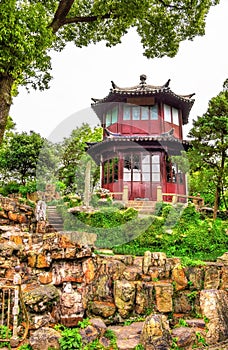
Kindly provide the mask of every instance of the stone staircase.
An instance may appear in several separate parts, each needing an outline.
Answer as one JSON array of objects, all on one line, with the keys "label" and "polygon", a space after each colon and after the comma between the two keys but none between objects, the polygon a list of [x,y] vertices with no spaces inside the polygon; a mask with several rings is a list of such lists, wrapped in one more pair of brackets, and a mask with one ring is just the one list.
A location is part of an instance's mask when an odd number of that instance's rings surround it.
[{"label": "stone staircase", "polygon": [[49,224],[48,227],[48,231],[51,232],[56,232],[63,231],[63,221],[61,216],[58,212],[56,208],[56,206],[47,206],[47,219]]},{"label": "stone staircase", "polygon": [[138,210],[140,215],[147,214],[152,214],[154,213],[156,201],[152,201],[134,200],[129,200],[127,204],[127,208],[133,208],[137,210]]}]

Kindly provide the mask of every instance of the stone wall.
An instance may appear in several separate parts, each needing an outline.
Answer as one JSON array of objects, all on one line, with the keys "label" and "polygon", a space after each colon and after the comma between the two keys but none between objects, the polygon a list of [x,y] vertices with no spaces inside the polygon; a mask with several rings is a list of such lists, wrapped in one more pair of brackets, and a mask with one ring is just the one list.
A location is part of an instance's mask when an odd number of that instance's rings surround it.
[{"label": "stone wall", "polygon": [[[41,327],[46,327],[54,323],[61,323],[67,326],[74,326],[85,317],[101,317],[107,325],[120,323],[130,318],[151,314],[161,314],[169,317],[171,328],[177,323],[180,318],[187,318],[189,323],[197,323],[195,316],[210,320],[206,326],[208,330],[205,336],[210,345],[228,338],[228,274],[227,253],[217,262],[195,267],[182,267],[178,258],[167,258],[165,254],[157,252],[153,253],[146,252],[144,257],[96,255],[92,252],[91,248],[71,242],[68,238],[58,233],[40,234],[25,232],[11,226],[0,226],[0,278],[13,279],[15,265],[20,264],[21,269],[23,297],[30,315],[30,331],[35,330]],[[198,325],[205,327],[205,320],[198,320]]]},{"label": "stone wall", "polygon": [[22,230],[26,231],[35,232],[36,228],[35,212],[34,208],[29,205],[25,204],[22,198],[16,198],[4,197],[0,195],[0,225],[10,225],[19,227]]}]

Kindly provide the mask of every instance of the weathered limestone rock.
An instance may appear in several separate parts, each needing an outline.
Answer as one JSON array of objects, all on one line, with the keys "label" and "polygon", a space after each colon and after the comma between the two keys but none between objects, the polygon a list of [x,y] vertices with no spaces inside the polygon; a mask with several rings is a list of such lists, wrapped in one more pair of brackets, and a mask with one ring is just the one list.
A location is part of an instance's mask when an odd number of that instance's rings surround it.
[{"label": "weathered limestone rock", "polygon": [[114,286],[114,298],[116,306],[121,317],[126,318],[133,309],[135,297],[136,290],[135,287],[135,283],[124,280],[116,280]]},{"label": "weathered limestone rock", "polygon": [[30,251],[28,255],[28,266],[32,268],[34,268],[36,266],[37,256],[35,252],[34,251]]},{"label": "weathered limestone rock", "polygon": [[144,323],[141,336],[141,342],[145,349],[146,350],[169,350],[171,346],[172,340],[171,338],[169,325],[166,316],[159,314],[154,314],[147,317]]},{"label": "weathered limestone rock", "polygon": [[173,268],[172,273],[172,280],[174,281],[175,285],[175,290],[180,290],[185,289],[188,284],[188,281],[184,271],[183,267],[180,266],[182,265],[177,265]]},{"label": "weathered limestone rock", "polygon": [[155,290],[156,306],[158,311],[161,312],[172,312],[173,310],[172,296],[173,294],[173,287],[171,283],[167,283],[157,282],[155,284]]},{"label": "weathered limestone rock", "polygon": [[68,282],[64,284],[63,292],[60,299],[60,305],[61,323],[68,327],[73,327],[77,325],[79,321],[83,319],[84,313],[84,309],[82,299],[82,294],[79,292],[73,289],[71,284],[72,283]]},{"label": "weathered limestone rock", "polygon": [[209,321],[207,325],[208,331],[206,335],[206,339],[208,344],[215,344],[222,341],[226,340],[228,337],[228,295],[227,291],[223,290],[218,290],[213,289],[209,290],[202,290],[200,293],[200,304],[203,315],[207,317]]},{"label": "weathered limestone rock", "polygon": [[[134,264],[135,266],[140,267],[140,264],[139,260],[135,259],[134,258],[132,255],[117,255],[119,254],[115,255],[115,260],[119,260],[120,261],[125,265],[129,266]],[[142,261],[142,257],[140,260]]]},{"label": "weathered limestone rock", "polygon": [[30,344],[34,350],[49,350],[50,348],[58,350],[60,347],[58,340],[61,336],[60,333],[53,329],[52,328],[44,327],[34,332],[30,338]]},{"label": "weathered limestone rock", "polygon": [[107,328],[106,324],[104,322],[101,318],[91,318],[89,321],[92,326],[96,328],[99,334],[99,337],[102,337],[104,334]]},{"label": "weathered limestone rock", "polygon": [[228,290],[228,266],[223,266],[221,270],[221,284],[220,288],[226,290]]},{"label": "weathered limestone rock", "polygon": [[203,286],[204,274],[204,269],[203,269],[200,267],[187,267],[186,270],[186,275],[189,281],[189,289],[196,290],[201,290]]},{"label": "weathered limestone rock", "polygon": [[104,318],[107,318],[114,315],[116,310],[116,307],[114,303],[103,301],[92,301],[94,302],[90,302],[89,311],[94,315],[100,316]]},{"label": "weathered limestone rock", "polygon": [[22,247],[19,245],[18,245],[11,241],[7,241],[3,243],[0,243],[0,256],[8,257],[6,256],[12,256],[14,250],[15,251],[19,251]]},{"label": "weathered limestone rock", "polygon": [[18,215],[17,219],[20,224],[27,223],[28,220],[25,214],[18,214]]},{"label": "weathered limestone rock", "polygon": [[43,272],[39,274],[38,279],[41,284],[50,284],[52,281],[52,277],[53,279],[52,272],[50,271],[46,271],[48,272]]},{"label": "weathered limestone rock", "polygon": [[39,268],[46,268],[50,266],[51,262],[50,255],[52,254],[48,253],[50,254],[43,252],[39,254],[38,255],[36,261],[36,267]]},{"label": "weathered limestone rock", "polygon": [[194,327],[202,329],[205,329],[206,328],[206,324],[204,320],[205,319],[194,318],[192,319],[187,319],[185,320],[189,327]]},{"label": "weathered limestone rock", "polygon": [[135,306],[135,310],[137,314],[143,314],[148,310],[150,309],[151,311],[154,307],[155,301],[154,299],[153,292],[154,287],[152,282],[148,282],[138,281],[136,287],[136,293]]},{"label": "weathered limestone rock", "polygon": [[164,267],[166,263],[166,258],[167,260],[166,254],[161,252],[153,252],[151,258],[151,262],[153,266],[157,266]]},{"label": "weathered limestone rock", "polygon": [[38,223],[37,221],[36,232],[39,233],[45,234],[46,232],[46,222],[44,221],[39,221]]},{"label": "weathered limestone rock", "polygon": [[58,319],[54,319],[50,313],[48,312],[47,312],[43,314],[34,314],[30,313],[29,318],[29,327],[31,330],[35,330],[39,329],[43,327],[47,327],[51,324],[58,322]]},{"label": "weathered limestone rock", "polygon": [[22,236],[19,234],[15,235],[12,235],[8,238],[10,238],[10,242],[11,241],[18,245],[22,245],[23,243]]},{"label": "weathered limestone rock", "polygon": [[80,316],[83,316],[84,311],[82,303],[82,295],[78,292],[73,290],[70,292],[63,292],[60,299],[60,306],[61,314],[64,316],[75,316],[78,314],[80,314]]},{"label": "weathered limestone rock", "polygon": [[188,296],[190,292],[188,291],[181,291],[177,293],[173,299],[174,309],[174,313],[188,313],[192,310],[192,306],[190,300]]},{"label": "weathered limestone rock", "polygon": [[70,231],[68,232],[64,231],[64,235],[69,237],[69,238],[72,242],[76,242],[77,244],[84,245],[93,246],[97,244],[95,244],[97,237],[97,235],[93,233],[82,232],[78,232],[74,231],[75,232]]},{"label": "weathered limestone rock", "polygon": [[8,217],[7,213],[5,213],[5,211],[1,209],[0,212],[0,218],[7,219]]},{"label": "weathered limestone rock", "polygon": [[81,263],[74,260],[75,261],[71,261],[57,262],[59,263],[54,262],[52,265],[53,282],[55,285],[59,285],[64,283],[65,282],[71,282],[82,283],[83,281],[83,275]]},{"label": "weathered limestone rock", "polygon": [[102,275],[104,276],[96,277],[96,278],[90,288],[90,290],[91,298],[94,300],[102,300],[110,302],[113,302],[113,290],[112,281],[111,277],[107,275]]},{"label": "weathered limestone rock", "polygon": [[51,285],[39,286],[33,285],[27,286],[29,285],[23,287],[23,296],[25,304],[31,309],[36,312],[45,312],[51,309],[54,303],[58,301],[59,297],[59,292],[58,290],[55,286]]},{"label": "weathered limestone rock", "polygon": [[193,329],[185,327],[180,327],[172,330],[172,337],[176,339],[176,344],[179,348],[187,350],[191,350],[195,339],[195,333]]},{"label": "weathered limestone rock", "polygon": [[144,254],[142,268],[143,273],[146,274],[148,273],[149,269],[150,266],[152,265],[151,260],[152,256],[150,251],[146,251]]},{"label": "weathered limestone rock", "polygon": [[91,325],[89,325],[85,328],[80,330],[79,332],[82,337],[82,341],[84,345],[90,343],[99,337],[99,333],[97,329],[93,326]]},{"label": "weathered limestone rock", "polygon": [[89,249],[89,246],[80,246],[80,249],[77,250],[75,257],[78,259],[91,257],[91,253],[92,254],[90,247]]},{"label": "weathered limestone rock", "polygon": [[119,350],[134,350],[136,347],[140,342],[140,338],[144,322],[135,322],[128,326],[111,326],[107,328],[111,330],[115,333],[115,334],[117,338],[117,346]]},{"label": "weathered limestone rock", "polygon": [[225,264],[223,265],[228,265],[228,252],[225,253],[220,257],[217,258],[217,262],[220,263]]},{"label": "weathered limestone rock", "polygon": [[85,282],[88,284],[93,281],[93,280],[95,276],[95,269],[96,269],[92,258],[90,258],[82,262],[82,270],[85,277]]},{"label": "weathered limestone rock", "polygon": [[217,289],[219,288],[220,280],[220,270],[214,266],[210,266],[206,268],[204,282],[204,289]]},{"label": "weathered limestone rock", "polygon": [[122,278],[123,272],[126,268],[126,265],[120,261],[115,259],[116,258],[97,258],[97,263],[99,266],[99,276],[108,275],[110,278],[111,276],[113,280],[117,280],[121,278]]},{"label": "weathered limestone rock", "polygon": [[129,281],[137,281],[139,278],[141,272],[140,269],[135,266],[127,266],[124,272],[123,273],[123,278]]}]

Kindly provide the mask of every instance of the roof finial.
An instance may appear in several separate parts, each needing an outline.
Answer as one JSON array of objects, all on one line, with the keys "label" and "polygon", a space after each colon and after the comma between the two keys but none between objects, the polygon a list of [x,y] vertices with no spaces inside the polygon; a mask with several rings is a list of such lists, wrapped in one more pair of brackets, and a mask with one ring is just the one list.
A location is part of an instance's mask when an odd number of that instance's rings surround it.
[{"label": "roof finial", "polygon": [[141,83],[139,84],[145,85],[146,83],[147,76],[145,74],[141,74],[143,75],[140,75],[140,79]]}]

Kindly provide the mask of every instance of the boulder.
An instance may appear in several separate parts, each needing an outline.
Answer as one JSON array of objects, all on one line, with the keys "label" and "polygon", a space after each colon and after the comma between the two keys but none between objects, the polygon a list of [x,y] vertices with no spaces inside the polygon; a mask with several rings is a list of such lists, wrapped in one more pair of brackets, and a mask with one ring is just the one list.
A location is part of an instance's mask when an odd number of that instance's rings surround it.
[{"label": "boulder", "polygon": [[121,317],[126,318],[133,309],[134,305],[135,296],[136,290],[134,282],[132,282],[124,280],[117,280],[116,282],[115,280],[114,291],[114,298],[116,306]]},{"label": "boulder", "polygon": [[208,318],[209,322],[207,323],[207,327],[208,331],[206,335],[206,340],[208,344],[215,344],[223,341],[228,338],[228,295],[227,291],[223,290],[218,290],[212,289],[210,290],[202,290],[200,293],[200,305],[202,312],[202,314]]},{"label": "boulder", "polygon": [[155,285],[155,290],[156,306],[158,311],[161,312],[172,312],[173,310],[173,303],[172,299],[173,293],[173,287],[171,283],[163,282],[156,282]]},{"label": "boulder", "polygon": [[28,308],[29,306],[29,310],[32,311],[36,313],[42,313],[51,310],[53,306],[59,299],[59,292],[57,288],[55,286],[51,285],[40,286],[34,285],[28,285],[24,288],[23,293],[24,302]]},{"label": "boulder", "polygon": [[89,309],[91,314],[92,313],[94,315],[100,316],[104,318],[107,318],[114,315],[116,310],[116,308],[115,304],[110,302],[104,301],[92,301],[90,304]]},{"label": "boulder", "polygon": [[34,332],[30,338],[30,344],[33,350],[46,350],[53,349],[57,350],[60,349],[59,341],[58,341],[61,337],[60,333],[55,330],[51,328],[45,327],[43,327]]},{"label": "boulder", "polygon": [[184,327],[180,327],[172,330],[172,337],[176,340],[175,342],[178,347],[182,349],[189,350],[191,350],[195,339],[195,333],[193,329],[191,328]]},{"label": "boulder", "polygon": [[143,346],[144,346],[145,350],[168,350],[171,348],[172,340],[170,333],[169,323],[168,325],[167,317],[161,314],[153,314],[149,316],[148,316],[145,321],[143,327],[140,341]]}]

